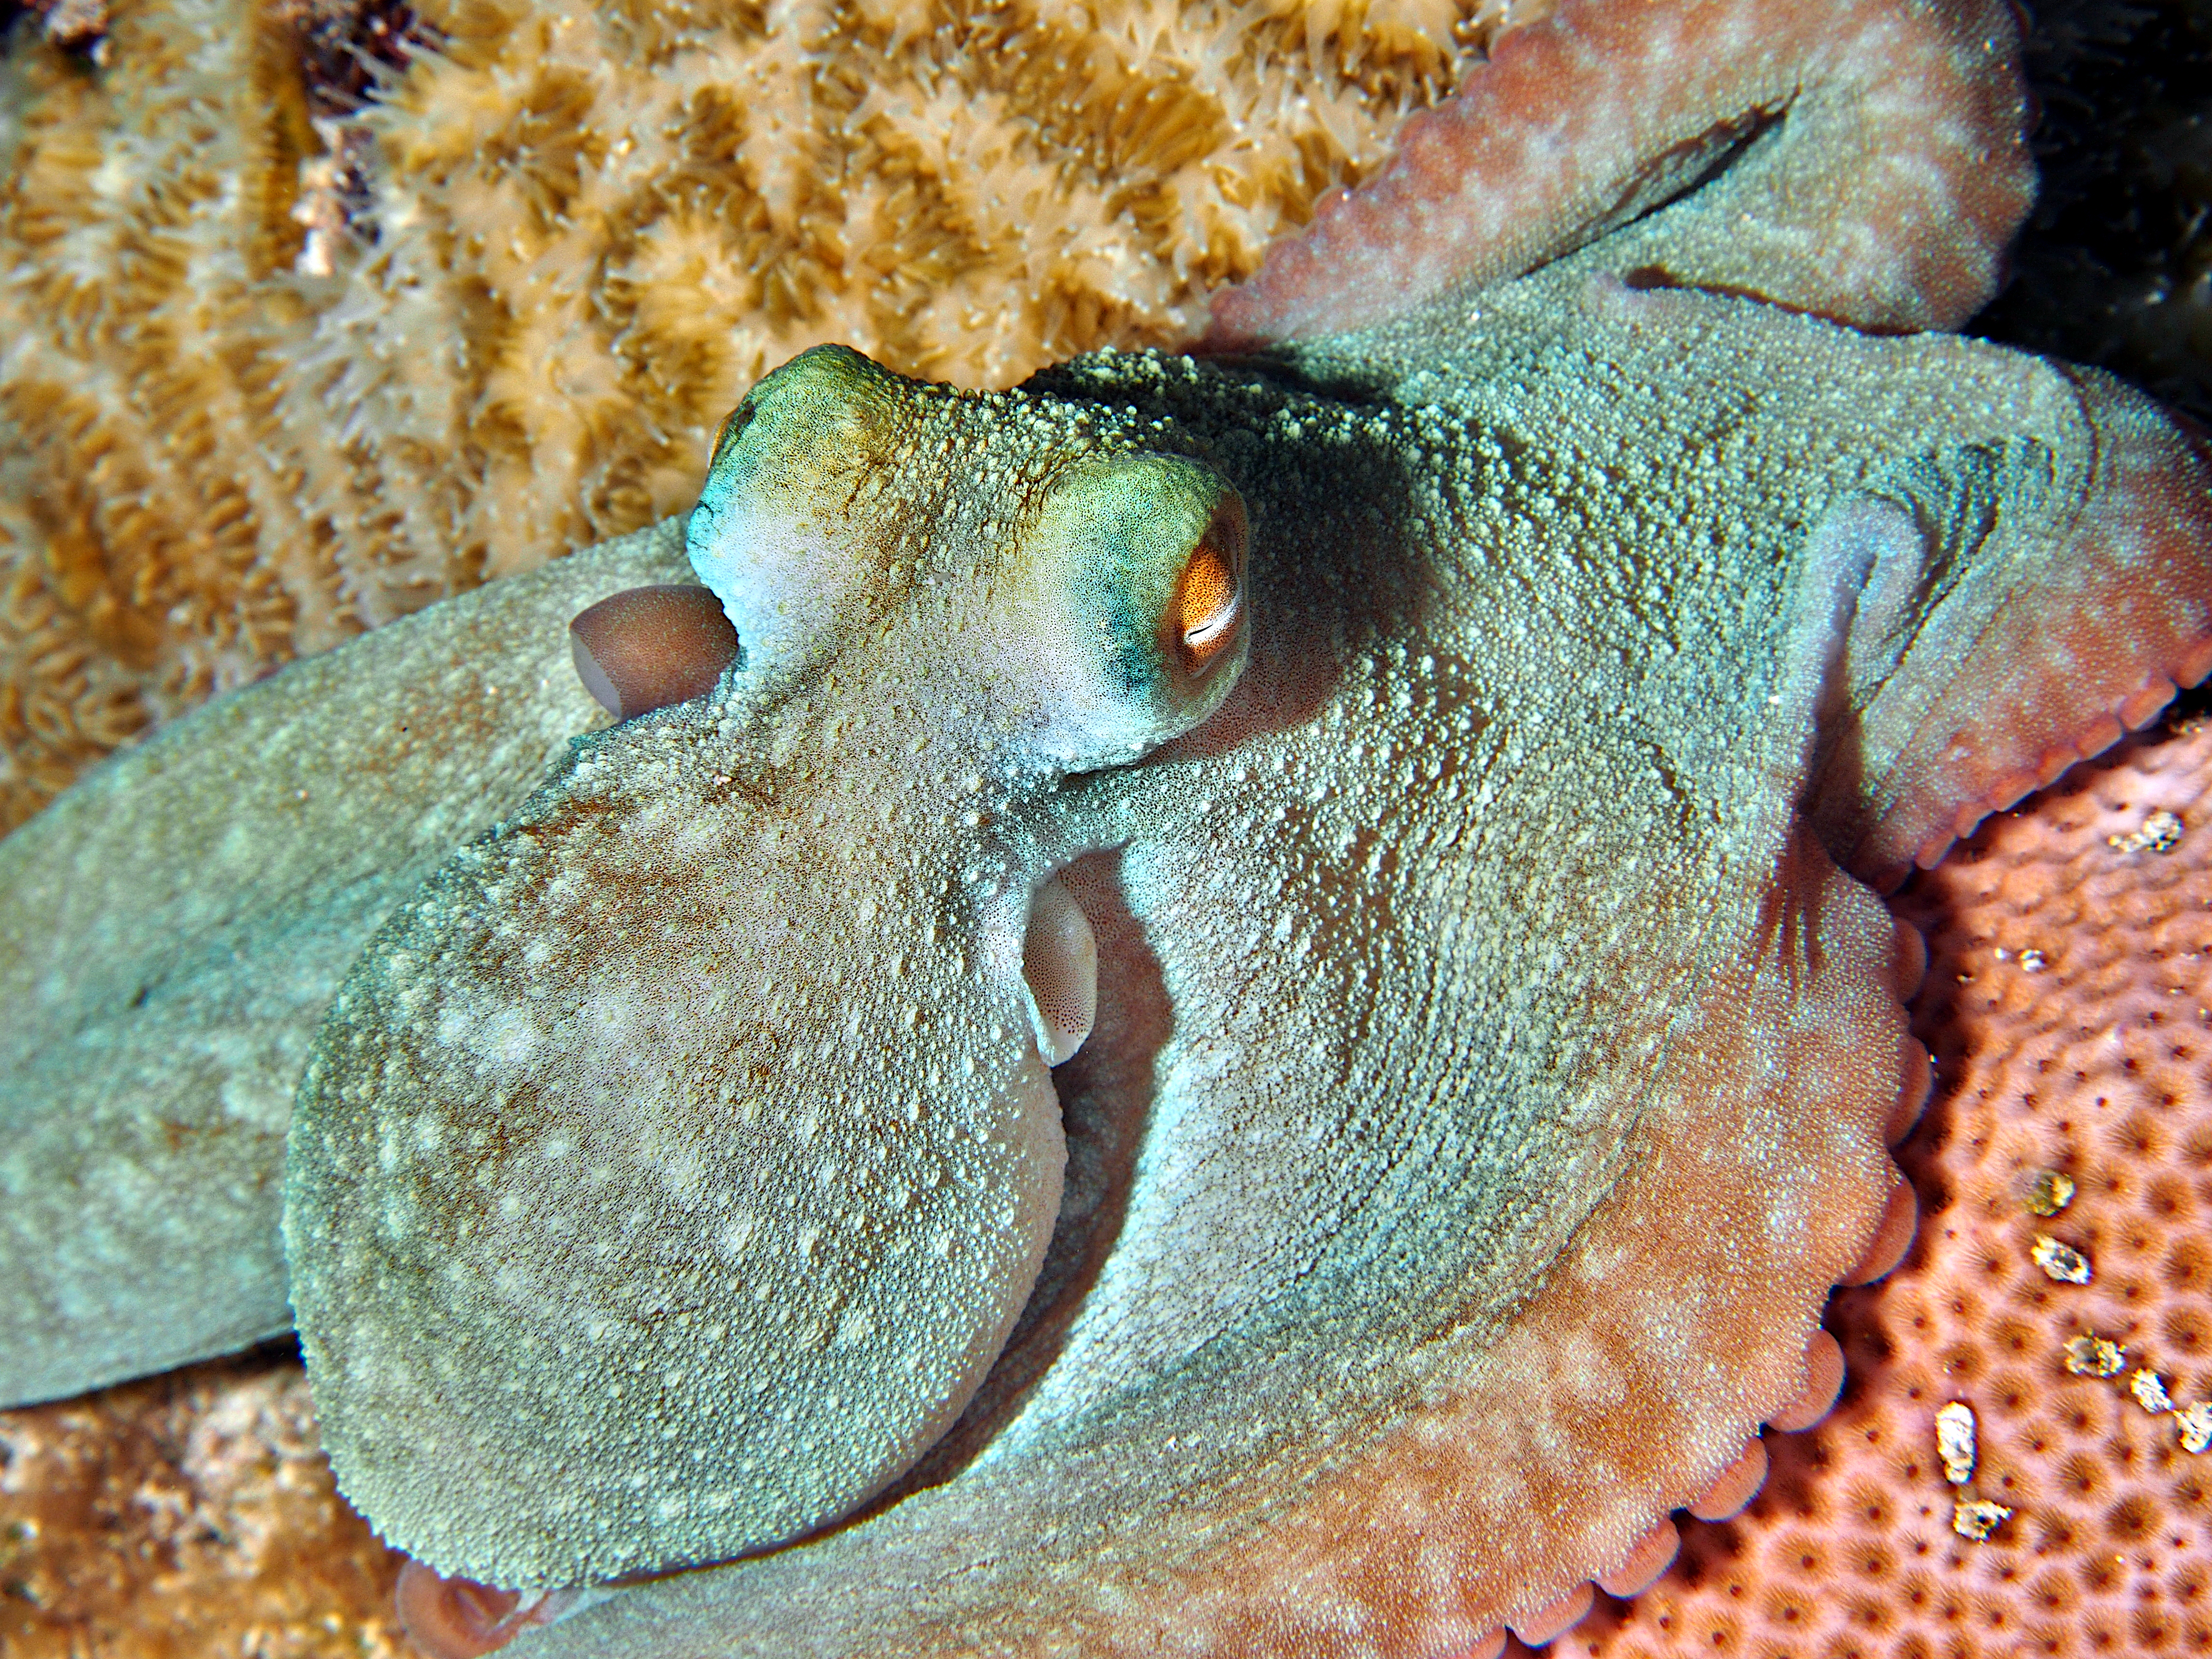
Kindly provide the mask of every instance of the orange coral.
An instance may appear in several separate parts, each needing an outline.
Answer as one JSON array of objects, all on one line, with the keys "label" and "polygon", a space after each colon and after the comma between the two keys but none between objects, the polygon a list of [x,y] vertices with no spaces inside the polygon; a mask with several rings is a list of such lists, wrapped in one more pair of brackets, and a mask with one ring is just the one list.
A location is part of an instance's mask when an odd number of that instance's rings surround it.
[{"label": "orange coral", "polygon": [[[1721,1652],[1741,1656],[2197,1654],[2212,1642],[2212,725],[2196,720],[2164,741],[2136,741],[1985,829],[1903,895],[1898,908],[1927,931],[1932,956],[1917,1026],[1938,1058],[1937,1097],[1900,1158],[1923,1196],[1921,1238],[1904,1268],[1878,1286],[1839,1293],[1831,1317],[1851,1364],[1844,1404],[1809,1433],[1767,1437],[1774,1470],[1759,1498],[1735,1522],[1686,1528],[1680,1561],[1632,1607],[1611,1604],[1555,1650],[1598,1659]],[[1938,1416],[1956,1403],[1971,1412],[1975,1456],[1962,1484],[1947,1480]]]},{"label": "orange coral", "polygon": [[[0,829],[21,820],[91,759],[210,693],[465,587],[688,506],[714,425],[757,375],[809,344],[843,339],[899,369],[968,383],[1010,384],[1046,362],[1100,344],[1164,342],[1192,333],[1209,289],[1250,271],[1266,242],[1328,188],[1377,163],[1404,114],[1449,91],[1462,48],[1487,33],[1502,0],[1104,0],[1074,12],[1042,2],[830,0],[790,8],[618,0],[422,0],[403,49],[396,0],[115,0],[98,70],[22,28],[0,75]],[[380,95],[364,105],[366,59],[384,63]]]},{"label": "orange coral", "polygon": [[0,1650],[14,1659],[128,1656],[130,1659],[195,1659],[218,1652],[291,1659],[408,1659],[391,1601],[399,1562],[338,1499],[314,1434],[305,1379],[295,1361],[260,1355],[214,1363],[57,1405],[0,1414]]}]

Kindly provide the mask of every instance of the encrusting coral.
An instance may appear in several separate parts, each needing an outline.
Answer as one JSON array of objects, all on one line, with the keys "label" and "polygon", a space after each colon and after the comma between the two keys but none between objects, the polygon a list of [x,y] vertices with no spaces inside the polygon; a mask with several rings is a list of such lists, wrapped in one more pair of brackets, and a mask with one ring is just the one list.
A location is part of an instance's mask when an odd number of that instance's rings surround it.
[{"label": "encrusting coral", "polygon": [[[1685,1528],[1681,1559],[1632,1606],[1612,1605],[1559,1645],[1577,1659],[1662,1659],[1698,1651],[1768,1659],[1802,1654],[2185,1655],[2212,1646],[2212,728],[2201,714],[2080,769],[2020,814],[1997,819],[1912,885],[1898,908],[1926,932],[1931,959],[1915,1024],[1936,1056],[1937,1090],[1918,1132],[1899,1152],[1925,1208],[1918,1245],[1881,1285],[1839,1293],[1829,1316],[1850,1364],[1844,1402],[1808,1433],[1766,1437],[1774,1468],[1762,1494],[1735,1520]],[[1973,1425],[1969,1474],[1952,1482],[1938,1443],[1939,1413]]]},{"label": "encrusting coral", "polygon": [[296,1366],[264,1354],[219,1361],[0,1419],[0,1650],[13,1659],[84,1655],[172,1659],[246,1653],[262,1659],[405,1659],[411,1654],[391,1606],[400,1559],[380,1545],[338,1498],[318,1444],[305,1379]]},{"label": "encrusting coral", "polygon": [[714,425],[758,375],[810,344],[842,340],[901,370],[969,385],[1009,385],[1044,363],[1103,343],[1161,343],[1194,333],[1208,290],[1249,273],[1271,236],[1382,158],[1404,115],[1449,91],[1459,56],[1504,10],[1496,0],[1372,0],[904,6],[877,0],[797,5],[436,0],[414,9],[383,0],[117,0],[95,67],[23,24],[0,68],[0,829],[22,819],[95,757],[208,695],[446,595],[688,506]]}]

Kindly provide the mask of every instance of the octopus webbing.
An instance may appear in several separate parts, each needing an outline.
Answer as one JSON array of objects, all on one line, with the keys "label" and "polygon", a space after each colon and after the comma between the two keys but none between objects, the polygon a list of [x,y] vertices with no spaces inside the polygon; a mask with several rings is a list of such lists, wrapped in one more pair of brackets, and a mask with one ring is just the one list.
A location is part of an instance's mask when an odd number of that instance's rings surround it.
[{"label": "octopus webbing", "polygon": [[[384,1534],[439,1572],[534,1591],[628,1583],[523,1638],[535,1652],[1170,1650],[1456,1655],[1549,1636],[1664,1567],[1675,1506],[1722,1512],[1757,1486],[1759,1425],[1804,1421],[1837,1382],[1818,1312],[1832,1285],[1881,1273],[1911,1238],[1911,1200],[1888,1156],[1927,1086],[1903,1013],[1921,958],[1873,893],[2212,671],[2212,467],[2201,439],[2112,378],[1961,339],[2033,196],[2014,21],[2002,5],[1567,0],[1407,131],[1397,161],[1227,294],[1192,354],[1095,354],[996,395],[922,385],[825,347],[768,375],[726,422],[691,515],[444,605],[216,702],[106,767],[0,846],[8,1042],[0,1399],[52,1398],[298,1327],[339,1480]],[[577,638],[624,720],[597,732],[563,624],[632,588],[702,582],[736,631],[738,654],[696,696],[726,647],[632,598]]]}]

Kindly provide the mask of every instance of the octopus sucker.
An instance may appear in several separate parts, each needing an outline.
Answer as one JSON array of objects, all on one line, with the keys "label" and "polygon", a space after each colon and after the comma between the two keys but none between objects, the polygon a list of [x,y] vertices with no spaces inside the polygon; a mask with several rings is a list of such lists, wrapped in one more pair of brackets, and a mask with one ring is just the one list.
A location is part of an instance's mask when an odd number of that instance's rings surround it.
[{"label": "octopus sucker", "polygon": [[1807,1345],[1804,1391],[1796,1401],[1767,1419],[1769,1427],[1784,1433],[1802,1431],[1821,1420],[1834,1406],[1844,1379],[1844,1359],[1838,1342],[1826,1329],[1815,1331]]},{"label": "octopus sucker", "polygon": [[1685,1507],[1695,1519],[1711,1522],[1729,1519],[1747,1505],[1764,1483],[1769,1468],[1768,1456],[1763,1440],[1756,1437],[1747,1442],[1741,1453],[1723,1468],[1704,1492]]},{"label": "octopus sucker", "polygon": [[[1986,297],[2029,196],[2015,39],[2002,7],[1856,0],[1826,27],[1768,0],[1566,0],[1407,136],[1401,160],[1220,301],[1200,349],[1079,356],[1006,393],[957,392],[820,346],[761,379],[723,426],[689,517],[371,635],[179,721],[9,840],[0,859],[30,1024],[5,1176],[34,1192],[79,1143],[40,1066],[148,1121],[210,1108],[204,1080],[149,1096],[113,1053],[246,1032],[298,1091],[224,1168],[262,1200],[222,1231],[172,1194],[164,1224],[205,1241],[121,1340],[102,1295],[151,1244],[121,1224],[140,1188],[191,1177],[140,1139],[88,1205],[0,1238],[26,1340],[0,1394],[40,1398],[251,1339],[288,1292],[341,1487],[419,1566],[406,1584],[456,1653],[509,1634],[540,1655],[1030,1650],[1429,1656],[1559,1638],[1607,1586],[1647,1584],[1674,1544],[1673,1513],[1732,1514],[1759,1488],[1776,1432],[1817,1419],[1842,1382],[1820,1309],[1911,1249],[1917,1207],[1891,1152],[1929,1095],[1929,1058],[1905,1026],[1927,957],[1875,893],[2068,754],[2090,753],[2212,667],[2212,461],[2192,431],[2111,378],[1941,334]],[[90,881],[150,870],[176,895],[149,908]],[[283,1138],[283,1263],[270,1253],[275,1139]],[[36,908],[61,867],[83,889],[64,915]],[[252,1000],[273,963],[290,1000]]]},{"label": "octopus sucker", "polygon": [[1894,1268],[1911,1248],[1917,1228],[1917,1201],[1911,1186],[1899,1175],[1892,1185],[1873,1235],[1862,1255],[1838,1283],[1845,1286],[1857,1286],[1881,1279]]},{"label": "octopus sucker", "polygon": [[410,1561],[403,1569],[393,1595],[397,1613],[410,1638],[432,1659],[474,1659],[503,1647],[528,1628],[544,1625],[571,1611],[576,1597],[569,1592],[523,1594],[492,1588],[465,1579],[439,1576],[420,1563]]},{"label": "octopus sucker", "polygon": [[1512,1634],[1528,1647],[1547,1646],[1577,1625],[1590,1612],[1595,1601],[1595,1585],[1586,1583],[1553,1602],[1515,1620],[1510,1627]]},{"label": "octopus sucker", "polygon": [[569,623],[573,661],[579,678],[599,703],[617,720],[629,719],[708,694],[738,651],[738,640],[719,602],[708,590],[696,584],[664,584],[623,590],[585,608]]},{"label": "octopus sucker", "polygon": [[1024,933],[1023,971],[1037,1016],[1039,1051],[1048,1065],[1060,1066],[1078,1053],[1094,1024],[1097,996],[1097,945],[1091,924],[1067,886],[1055,874],[1035,891]]},{"label": "octopus sucker", "polygon": [[1658,1579],[1675,1560],[1680,1547],[1680,1532],[1670,1520],[1662,1519],[1638,1540],[1613,1569],[1600,1575],[1592,1582],[1607,1595],[1624,1600],[1632,1598]]}]

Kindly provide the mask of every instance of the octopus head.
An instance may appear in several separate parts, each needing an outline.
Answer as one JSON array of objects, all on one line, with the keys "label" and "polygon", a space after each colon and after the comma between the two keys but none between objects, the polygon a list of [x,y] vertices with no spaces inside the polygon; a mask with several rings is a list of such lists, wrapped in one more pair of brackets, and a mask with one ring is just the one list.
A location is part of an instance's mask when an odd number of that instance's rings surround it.
[{"label": "octopus head", "polygon": [[[693,564],[734,624],[742,648],[709,690],[593,735],[520,813],[454,857],[380,932],[333,1002],[302,1081],[288,1166],[286,1226],[296,1308],[325,1437],[343,1489],[388,1538],[441,1571],[515,1588],[580,1583],[728,1558],[797,1539],[864,1506],[943,1435],[991,1368],[1033,1283],[1058,1210],[1064,1145],[1049,1071],[1089,1030],[1097,968],[1088,925],[1053,872],[1079,854],[1051,807],[1068,774],[1127,763],[1204,720],[1244,661],[1245,513],[1237,491],[1170,428],[1015,394],[986,398],[900,380],[847,349],[822,348],[763,380],[724,426],[689,538]],[[629,659],[621,618],[593,634],[594,661]],[[647,681],[696,687],[696,665]]]}]

